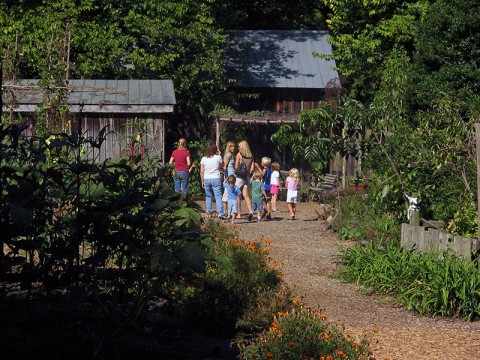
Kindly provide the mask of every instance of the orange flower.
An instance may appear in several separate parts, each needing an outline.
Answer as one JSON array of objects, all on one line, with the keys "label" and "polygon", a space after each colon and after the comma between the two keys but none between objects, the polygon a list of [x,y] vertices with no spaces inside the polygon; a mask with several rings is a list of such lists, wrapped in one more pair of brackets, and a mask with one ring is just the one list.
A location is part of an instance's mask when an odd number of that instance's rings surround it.
[{"label": "orange flower", "polygon": [[263,250],[264,252],[268,252],[269,250],[269,248],[268,247],[264,247]]},{"label": "orange flower", "polygon": [[325,335],[325,339],[329,339],[330,337],[330,335],[326,334]]},{"label": "orange flower", "polygon": [[341,350],[338,350],[337,353],[338,355],[343,356],[344,354],[345,353]]},{"label": "orange flower", "polygon": [[267,355],[267,357],[272,358],[273,357],[273,353],[272,352],[268,352]]},{"label": "orange flower", "polygon": [[333,360],[333,356],[332,355],[328,355],[328,357],[327,355],[325,360]]},{"label": "orange flower", "polygon": [[329,317],[326,315],[322,314],[321,316],[320,314],[320,319],[326,319]]},{"label": "orange flower", "polygon": [[271,244],[273,242],[268,238],[264,238],[264,240],[267,244]]}]

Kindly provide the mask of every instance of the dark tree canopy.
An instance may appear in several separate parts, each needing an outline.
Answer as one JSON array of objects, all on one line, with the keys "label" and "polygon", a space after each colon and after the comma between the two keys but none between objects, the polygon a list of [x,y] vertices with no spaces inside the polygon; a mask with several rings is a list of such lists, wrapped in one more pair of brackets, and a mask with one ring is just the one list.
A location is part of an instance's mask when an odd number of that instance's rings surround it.
[{"label": "dark tree canopy", "polygon": [[431,5],[423,21],[419,25],[414,62],[414,71],[412,75],[411,88],[412,107],[426,108],[434,104],[446,96],[453,97],[464,103],[465,111],[480,111],[480,0],[440,0]]}]

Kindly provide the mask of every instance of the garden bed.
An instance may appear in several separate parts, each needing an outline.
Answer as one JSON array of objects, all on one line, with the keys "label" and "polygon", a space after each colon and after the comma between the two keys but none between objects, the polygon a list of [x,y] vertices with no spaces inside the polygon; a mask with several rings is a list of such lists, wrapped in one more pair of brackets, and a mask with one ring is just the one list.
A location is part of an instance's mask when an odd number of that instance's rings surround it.
[{"label": "garden bed", "polygon": [[344,324],[349,332],[356,335],[367,334],[375,359],[410,360],[455,358],[456,359],[473,359],[480,344],[480,322],[468,323],[460,319],[442,318],[433,319],[417,315],[378,295],[366,295],[359,286],[343,283],[333,277],[337,268],[337,255],[341,249],[355,244],[355,242],[339,240],[336,233],[326,229],[326,222],[317,220],[320,207],[316,202],[306,202],[297,204],[297,220],[287,220],[288,214],[285,202],[279,204],[280,213],[274,213],[274,220],[266,222],[249,222],[243,219],[237,227],[241,237],[250,240],[264,236],[271,240],[270,257],[281,262],[284,268],[286,281],[299,293],[304,294],[304,303],[315,308],[319,308],[333,321]]}]

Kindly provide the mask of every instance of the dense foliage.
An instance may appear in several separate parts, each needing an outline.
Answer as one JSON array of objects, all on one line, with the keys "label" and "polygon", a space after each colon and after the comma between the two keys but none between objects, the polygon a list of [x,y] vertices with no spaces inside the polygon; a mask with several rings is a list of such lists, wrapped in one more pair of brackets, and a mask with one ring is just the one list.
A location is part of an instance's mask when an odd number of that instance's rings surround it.
[{"label": "dense foliage", "polygon": [[329,20],[330,38],[340,75],[346,79],[344,92],[349,94],[347,98],[330,99],[316,110],[305,111],[300,114],[298,130],[284,125],[271,139],[280,146],[291,146],[293,154],[303,157],[319,171],[326,171],[328,163],[336,154],[356,156],[370,176],[369,192],[378,210],[395,213],[398,218],[406,219],[405,194],[418,194],[422,218],[450,221],[450,229],[463,234],[474,234],[476,230],[474,205],[476,200],[476,157],[474,123],[478,121],[476,78],[479,68],[475,55],[478,44],[477,21],[472,20],[479,14],[472,9],[479,5],[477,0],[454,5],[440,0],[431,5],[425,1],[398,2],[394,1],[327,1],[332,12]]},{"label": "dense foliage", "polygon": [[383,73],[391,61],[406,54],[411,57],[415,39],[417,22],[423,15],[428,7],[429,1],[421,0],[398,1],[394,0],[381,1],[375,0],[325,0],[331,11],[327,22],[330,33],[329,38],[340,75],[346,80],[346,85],[351,95],[358,100],[371,101],[379,89]]},{"label": "dense foliage", "polygon": [[[117,321],[131,321],[140,310],[154,283],[177,271],[202,270],[206,255],[202,248],[211,238],[199,230],[200,215],[192,209],[187,208],[184,200],[163,179],[165,175],[157,160],[143,161],[143,167],[132,165],[128,161],[95,163],[84,149],[101,146],[104,139],[87,139],[79,135],[55,134],[45,137],[21,138],[22,130],[16,126],[2,128],[0,150],[1,156],[0,201],[1,207],[0,230],[3,234],[1,243],[7,250],[0,260],[4,262],[18,260],[19,279],[30,293],[33,283],[41,284],[40,289],[48,293],[76,282],[100,297],[107,287],[115,302],[108,301],[113,310],[118,302],[136,299],[137,303]],[[13,280],[18,276],[12,273]]]},{"label": "dense foliage", "polygon": [[472,111],[480,111],[480,14],[478,10],[480,5],[479,0],[454,1],[440,0],[433,3],[426,14],[423,20],[418,26],[418,34],[415,40],[414,70],[411,81],[411,96],[409,100],[413,107],[428,108],[434,102],[440,101],[446,94],[450,97],[455,97],[462,103],[458,104],[463,114],[470,115]]},{"label": "dense foliage", "polygon": [[352,282],[362,284],[374,291],[383,294],[395,296],[394,301],[402,304],[407,309],[416,311],[422,314],[433,316],[458,316],[469,321],[479,320],[480,316],[480,275],[475,262],[466,262],[448,254],[430,254],[426,253],[418,254],[400,247],[397,242],[388,242],[384,249],[371,244],[365,247],[351,247],[340,257],[343,266],[342,279]]},{"label": "dense foliage", "polygon": [[0,26],[3,30],[0,36],[1,57],[5,63],[4,72],[10,74],[10,78],[34,78],[51,79],[66,78],[119,79],[173,79],[177,98],[180,104],[206,113],[224,88],[222,55],[226,38],[216,25],[212,10],[213,2],[184,0],[179,2],[142,0],[130,1],[109,1],[85,0],[74,2],[66,0],[48,0],[40,2],[21,1],[3,3],[0,9]]}]

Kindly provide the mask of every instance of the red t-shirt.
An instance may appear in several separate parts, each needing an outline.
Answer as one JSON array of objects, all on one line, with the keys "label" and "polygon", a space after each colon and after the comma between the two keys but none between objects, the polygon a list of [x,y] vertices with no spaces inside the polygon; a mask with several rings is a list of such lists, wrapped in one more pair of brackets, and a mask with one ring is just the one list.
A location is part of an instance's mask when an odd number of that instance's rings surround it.
[{"label": "red t-shirt", "polygon": [[186,158],[190,156],[190,152],[188,150],[184,149],[178,149],[174,150],[171,157],[175,158],[174,159],[174,169],[178,171],[188,171],[189,167]]}]

